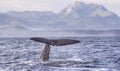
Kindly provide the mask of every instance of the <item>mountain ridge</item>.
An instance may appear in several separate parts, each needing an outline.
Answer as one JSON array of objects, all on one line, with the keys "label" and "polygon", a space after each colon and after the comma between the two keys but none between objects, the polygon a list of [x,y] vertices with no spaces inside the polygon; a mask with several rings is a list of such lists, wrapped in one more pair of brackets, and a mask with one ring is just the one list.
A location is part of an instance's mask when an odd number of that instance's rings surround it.
[{"label": "mountain ridge", "polygon": [[[86,4],[88,3],[78,2],[80,1],[77,1],[73,2],[73,3],[69,5],[60,12],[59,13],[55,13],[50,11],[46,11],[42,12],[38,11],[27,11],[19,12],[13,11],[4,13],[4,15],[6,15],[5,19],[6,19],[5,21],[8,20],[6,23],[3,22],[5,26],[6,24],[9,25],[16,25],[23,26],[30,29],[31,30],[52,30],[50,29],[55,30],[62,30],[60,29],[65,30],[63,29],[68,30],[108,30],[119,29],[120,23],[120,19],[116,14],[112,12],[107,10],[104,6],[90,3]],[[1,20],[3,19],[4,22],[4,18],[0,18]],[[1,26],[2,23],[0,22],[1,27],[2,25]],[[1,13],[0,16],[1,17]]]},{"label": "mountain ridge", "polygon": [[95,4],[87,4],[79,2],[75,2],[69,5],[69,6],[63,9],[60,13],[60,15],[68,21],[71,26],[71,23],[74,27],[74,23],[76,25],[78,25],[73,28],[77,28],[80,29],[78,28],[87,29],[93,29],[91,30],[96,29],[101,29],[105,30],[110,29],[116,29],[120,28],[118,27],[120,22],[120,18],[115,14],[107,10],[104,6]]}]

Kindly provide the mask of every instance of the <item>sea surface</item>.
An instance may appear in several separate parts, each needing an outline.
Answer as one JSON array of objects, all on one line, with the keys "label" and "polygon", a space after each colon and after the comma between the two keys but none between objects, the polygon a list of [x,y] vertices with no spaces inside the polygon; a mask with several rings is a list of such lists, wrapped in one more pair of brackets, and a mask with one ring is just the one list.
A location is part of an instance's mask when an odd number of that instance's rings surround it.
[{"label": "sea surface", "polygon": [[[0,38],[0,71],[120,71],[120,37],[61,37],[59,38],[64,38],[77,39],[81,41],[81,43],[77,44],[70,45],[64,46],[51,46],[50,58],[49,61],[45,62],[41,62],[39,58],[40,58],[41,51],[43,50],[45,44],[33,41],[28,38]],[[50,37],[52,38],[47,37],[47,38],[52,39],[56,39],[58,38]]]}]

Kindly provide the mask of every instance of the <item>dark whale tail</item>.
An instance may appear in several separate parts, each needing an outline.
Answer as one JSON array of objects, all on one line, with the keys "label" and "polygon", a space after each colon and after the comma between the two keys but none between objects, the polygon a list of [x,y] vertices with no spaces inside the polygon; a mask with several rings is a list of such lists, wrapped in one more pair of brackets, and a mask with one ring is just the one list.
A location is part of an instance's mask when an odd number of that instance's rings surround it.
[{"label": "dark whale tail", "polygon": [[79,40],[67,39],[58,39],[54,40],[42,38],[36,37],[33,38],[31,38],[31,40],[35,40],[34,41],[43,43],[55,46],[61,46],[73,44],[81,42]]},{"label": "dark whale tail", "polygon": [[29,39],[36,41],[37,42],[45,43],[45,47],[40,57],[41,60],[44,61],[48,60],[49,58],[50,49],[50,45],[55,46],[61,46],[73,44],[81,42],[79,40],[67,39],[58,39],[54,40],[43,38],[38,37],[34,37]]}]

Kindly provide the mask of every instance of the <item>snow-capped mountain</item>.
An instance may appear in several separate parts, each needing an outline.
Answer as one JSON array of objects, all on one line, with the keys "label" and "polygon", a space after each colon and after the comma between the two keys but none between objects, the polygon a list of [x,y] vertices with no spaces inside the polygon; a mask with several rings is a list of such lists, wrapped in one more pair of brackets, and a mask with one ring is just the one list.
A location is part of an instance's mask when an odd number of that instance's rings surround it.
[{"label": "snow-capped mountain", "polygon": [[[89,16],[93,16],[93,17],[97,15],[102,17],[107,17],[107,16],[110,16],[112,14],[112,12],[107,11],[107,9],[101,5],[97,5],[97,4],[86,4],[82,2],[78,2],[78,1],[74,2],[64,9],[60,13],[62,13],[62,15],[70,15],[73,14],[73,13],[79,16],[78,17],[89,17]],[[94,14],[92,15],[92,14]],[[77,18],[77,17],[76,18]]]},{"label": "snow-capped mountain", "polygon": [[69,5],[60,12],[58,13],[57,14],[49,11],[42,12],[36,11],[29,11],[17,12],[13,11],[4,13],[0,13],[0,27],[9,26],[21,26],[31,30],[107,30],[120,29],[119,27],[120,25],[120,19],[116,14],[112,12],[107,10],[104,6],[90,3],[88,4],[81,2],[76,1]]},{"label": "snow-capped mountain", "polygon": [[73,28],[80,29],[86,29],[84,30],[89,29],[119,29],[120,22],[120,18],[115,14],[107,10],[104,6],[95,4],[86,4],[82,2],[77,2],[79,1],[75,2],[71,4],[60,12],[59,15],[63,17],[68,23],[68,25],[72,25]]}]

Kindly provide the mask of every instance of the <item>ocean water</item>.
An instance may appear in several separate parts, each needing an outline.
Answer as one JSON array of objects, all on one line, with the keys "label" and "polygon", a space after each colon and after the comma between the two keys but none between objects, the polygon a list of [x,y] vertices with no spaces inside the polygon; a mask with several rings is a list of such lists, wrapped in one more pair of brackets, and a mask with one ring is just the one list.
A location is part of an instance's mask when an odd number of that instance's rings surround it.
[{"label": "ocean water", "polygon": [[[28,38],[0,38],[0,71],[120,71],[120,37],[65,37],[63,38],[77,39],[81,41],[81,43],[77,44],[70,45],[64,46],[52,46],[51,48],[50,57],[49,61],[45,62],[46,63],[41,63],[39,57],[40,59],[40,54],[43,48],[44,48],[44,44],[33,41]],[[55,37],[54,39],[56,39]]]}]

